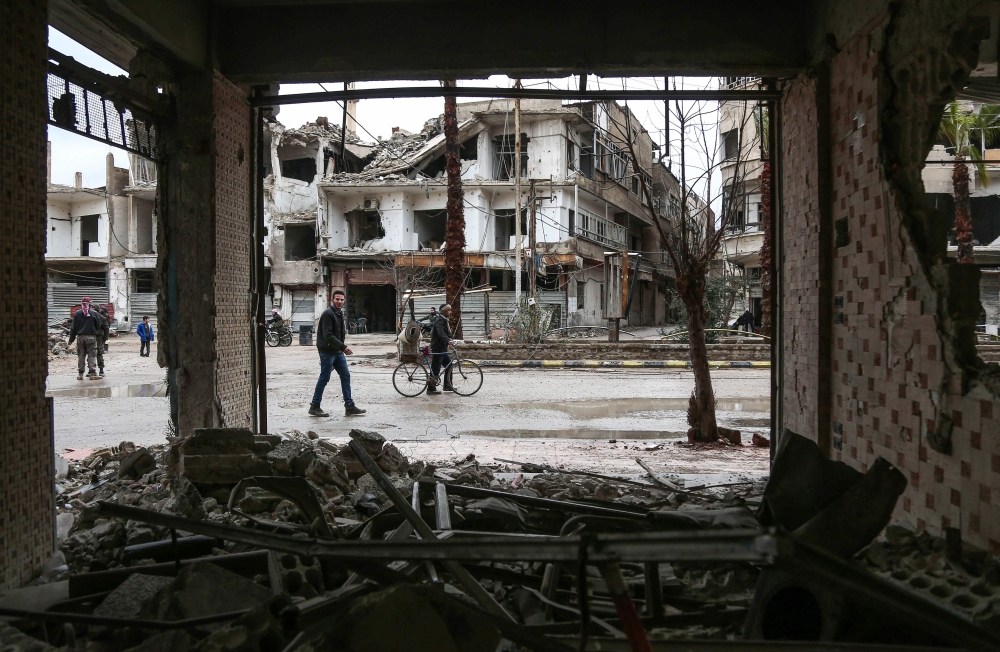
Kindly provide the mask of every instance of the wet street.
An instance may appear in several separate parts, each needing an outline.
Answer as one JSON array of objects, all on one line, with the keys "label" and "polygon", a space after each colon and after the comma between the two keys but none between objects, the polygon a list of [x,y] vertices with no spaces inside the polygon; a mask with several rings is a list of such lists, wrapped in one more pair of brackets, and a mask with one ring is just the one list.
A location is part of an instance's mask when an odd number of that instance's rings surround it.
[{"label": "wet street", "polygon": [[[388,358],[395,350],[389,335],[373,334],[352,339],[351,373],[355,401],[369,413],[360,417],[344,417],[337,375],[327,387],[323,407],[332,415],[328,418],[313,418],[306,414],[319,369],[315,347],[267,348],[269,430],[312,430],[324,438],[343,439],[351,428],[377,430],[409,456],[432,460],[474,454],[483,461],[499,458],[627,473],[642,472],[635,464],[636,450],[665,464],[664,472],[684,473],[763,474],[767,472],[767,451],[749,446],[697,451],[685,445],[687,399],[693,388],[692,374],[685,370],[604,368],[596,369],[486,369],[482,389],[470,398],[447,393],[406,399],[394,390],[391,376],[397,362]],[[164,442],[169,410],[163,371],[153,357],[140,359],[135,335],[113,339],[107,356],[107,379],[76,381],[76,357],[61,357],[50,361],[49,394],[54,398],[56,450],[114,445],[126,440],[142,445]],[[712,371],[720,424],[741,430],[747,445],[753,432],[768,432],[770,375],[768,369],[729,369]]]}]

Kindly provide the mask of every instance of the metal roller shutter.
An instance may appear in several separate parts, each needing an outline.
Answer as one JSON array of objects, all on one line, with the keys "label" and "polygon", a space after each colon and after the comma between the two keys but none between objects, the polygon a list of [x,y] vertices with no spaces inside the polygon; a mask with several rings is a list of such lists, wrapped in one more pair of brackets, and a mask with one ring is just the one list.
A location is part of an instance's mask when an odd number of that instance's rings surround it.
[{"label": "metal roller shutter", "polygon": [[71,307],[80,304],[83,296],[89,296],[93,303],[109,303],[109,292],[108,287],[79,286],[74,283],[49,283],[47,287],[48,324],[60,323],[71,316]]},{"label": "metal roller shutter", "polygon": [[304,291],[292,291],[292,308],[291,319],[293,331],[297,332],[302,325],[314,326],[315,322],[315,292],[311,290]]},{"label": "metal roller shutter", "polygon": [[[461,305],[462,317],[463,337],[467,339],[478,339],[486,336],[485,305],[485,293],[480,292],[463,296]],[[431,296],[415,297],[414,302],[417,319],[421,320],[429,315],[431,307],[437,308],[445,302],[445,294]],[[409,321],[409,310],[407,306],[404,318],[404,323]]]},{"label": "metal roller shutter", "polygon": [[150,322],[155,328],[157,319],[157,293],[142,293],[132,292],[129,297],[129,318],[128,331],[134,332],[137,325],[141,322],[144,315],[149,316]]}]

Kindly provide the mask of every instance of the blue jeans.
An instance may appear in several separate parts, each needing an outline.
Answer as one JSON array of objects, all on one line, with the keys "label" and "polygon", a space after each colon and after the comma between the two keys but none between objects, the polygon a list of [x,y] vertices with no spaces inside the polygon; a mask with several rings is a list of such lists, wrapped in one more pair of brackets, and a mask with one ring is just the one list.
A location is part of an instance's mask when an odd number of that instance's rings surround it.
[{"label": "blue jeans", "polygon": [[314,393],[311,404],[320,407],[325,388],[331,378],[331,372],[335,369],[340,379],[345,407],[354,406],[351,393],[349,368],[345,354],[341,353],[328,353],[320,351],[321,372]]}]

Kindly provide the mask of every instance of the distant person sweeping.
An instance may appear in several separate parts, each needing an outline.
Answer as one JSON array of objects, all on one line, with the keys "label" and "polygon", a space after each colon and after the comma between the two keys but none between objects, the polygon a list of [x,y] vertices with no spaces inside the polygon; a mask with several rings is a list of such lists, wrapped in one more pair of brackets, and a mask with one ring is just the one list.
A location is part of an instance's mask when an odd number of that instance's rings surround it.
[{"label": "distant person sweeping", "polygon": [[88,369],[88,378],[94,380],[99,379],[96,367],[97,337],[98,332],[102,327],[97,311],[92,308],[90,297],[83,297],[80,309],[73,316],[69,339],[70,345],[77,339],[78,369],[78,380],[83,380],[85,363]]},{"label": "distant person sweeping", "polygon": [[354,353],[346,344],[346,318],[343,312],[346,296],[342,290],[334,290],[332,304],[323,313],[319,321],[316,345],[320,356],[321,371],[309,409],[310,416],[325,417],[330,416],[320,408],[324,391],[329,380],[334,369],[340,378],[346,416],[366,414],[366,410],[358,408],[354,403],[351,392],[350,373],[346,356]]},{"label": "distant person sweeping", "polygon": [[142,316],[142,322],[136,328],[136,332],[140,339],[141,344],[140,349],[140,357],[150,357],[150,343],[154,341],[155,337],[154,329],[150,323],[148,316]]}]

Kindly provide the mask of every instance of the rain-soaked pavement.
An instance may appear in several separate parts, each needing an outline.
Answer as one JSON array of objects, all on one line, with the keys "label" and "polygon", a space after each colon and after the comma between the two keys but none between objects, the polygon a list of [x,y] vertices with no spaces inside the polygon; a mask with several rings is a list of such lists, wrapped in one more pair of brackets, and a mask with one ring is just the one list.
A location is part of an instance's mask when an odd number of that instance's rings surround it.
[{"label": "rain-soaked pavement", "polygon": [[[351,428],[376,430],[399,445],[403,453],[427,459],[472,453],[486,462],[492,457],[607,469],[620,465],[620,472],[636,472],[632,445],[648,459],[661,458],[671,466],[664,472],[760,474],[767,473],[767,451],[749,446],[711,454],[712,460],[705,460],[706,452],[693,452],[681,444],[687,429],[685,409],[694,384],[690,371],[655,369],[487,369],[481,391],[470,397],[446,394],[405,399],[392,388],[391,373],[397,362],[385,358],[394,349],[385,335],[358,336],[351,368],[354,399],[369,412],[363,417],[344,418],[336,375],[327,388],[323,406],[332,416],[321,420],[306,415],[318,371],[315,348],[294,346],[267,350],[269,428],[273,431],[291,428],[316,431],[322,437],[343,438]],[[61,357],[51,360],[47,395],[54,397],[56,449],[108,446],[127,440],[141,444],[162,443],[170,410],[162,371],[152,358],[140,358],[135,336],[113,339],[107,359],[107,378],[97,381],[76,381],[76,358]],[[733,369],[712,371],[720,424],[740,429],[748,443],[752,432],[767,433],[769,414],[769,369]]]}]

